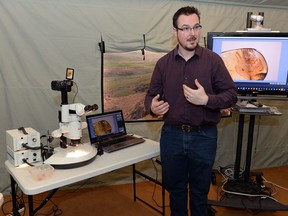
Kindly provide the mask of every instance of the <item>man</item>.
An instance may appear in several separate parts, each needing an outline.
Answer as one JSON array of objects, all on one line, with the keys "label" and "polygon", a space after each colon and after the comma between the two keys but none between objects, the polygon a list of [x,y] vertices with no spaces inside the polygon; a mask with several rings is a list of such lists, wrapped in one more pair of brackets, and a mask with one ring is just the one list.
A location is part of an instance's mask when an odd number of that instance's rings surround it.
[{"label": "man", "polygon": [[160,59],[156,64],[151,80],[150,86],[145,99],[145,109],[153,116],[163,116],[164,124],[161,132],[160,147],[160,157],[161,155],[163,185],[170,195],[171,216],[184,216],[188,215],[187,203],[188,199],[187,194],[189,185],[190,207],[190,211],[193,216],[203,216],[207,215],[207,196],[209,191],[212,168],[215,158],[217,143],[217,124],[221,119],[220,109],[228,108],[234,106],[237,100],[236,88],[220,56],[205,48],[199,46],[200,32],[202,26],[200,24],[200,12],[194,7],[182,7],[173,15],[173,30],[178,42],[177,47]]}]

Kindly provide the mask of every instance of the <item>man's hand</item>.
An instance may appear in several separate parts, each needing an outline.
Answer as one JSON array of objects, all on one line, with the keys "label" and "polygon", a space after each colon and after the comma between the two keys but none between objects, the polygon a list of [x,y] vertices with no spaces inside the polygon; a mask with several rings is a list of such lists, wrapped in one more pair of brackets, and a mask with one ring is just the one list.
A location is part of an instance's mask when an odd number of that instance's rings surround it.
[{"label": "man's hand", "polygon": [[208,97],[203,86],[199,83],[197,79],[195,79],[195,84],[197,88],[198,89],[193,89],[188,87],[187,85],[183,84],[183,90],[185,98],[191,103],[197,105],[206,105],[208,101]]},{"label": "man's hand", "polygon": [[164,115],[167,111],[168,113],[169,108],[169,104],[163,100],[161,100],[159,101],[160,96],[159,94],[155,96],[152,101],[151,106],[151,110],[155,115],[159,116]]}]

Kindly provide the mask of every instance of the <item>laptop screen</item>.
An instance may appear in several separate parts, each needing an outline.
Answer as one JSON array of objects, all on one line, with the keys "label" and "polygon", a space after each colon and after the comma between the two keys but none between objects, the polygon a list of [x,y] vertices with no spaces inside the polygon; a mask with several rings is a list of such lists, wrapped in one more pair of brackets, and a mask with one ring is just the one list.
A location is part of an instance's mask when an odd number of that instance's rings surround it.
[{"label": "laptop screen", "polygon": [[87,126],[87,128],[89,132],[90,141],[91,143],[95,143],[100,139],[104,140],[102,139],[124,135],[126,134],[126,131],[124,119],[123,115],[122,110],[118,110],[116,111],[108,112],[99,114],[89,115],[86,116]]}]

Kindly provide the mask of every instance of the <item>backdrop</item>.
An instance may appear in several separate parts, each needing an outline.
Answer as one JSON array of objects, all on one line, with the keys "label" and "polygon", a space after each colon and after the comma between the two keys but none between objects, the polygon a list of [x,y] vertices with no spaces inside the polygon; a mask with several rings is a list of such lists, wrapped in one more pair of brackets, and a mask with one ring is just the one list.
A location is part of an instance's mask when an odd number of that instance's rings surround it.
[{"label": "backdrop", "polygon": [[[161,52],[167,52],[175,46],[172,30],[172,16],[181,6],[193,5],[199,8],[201,12],[202,36],[200,45],[205,45],[205,38],[208,31],[230,31],[243,30],[246,25],[247,12],[265,12],[264,26],[273,30],[288,31],[287,17],[288,13],[281,1],[273,1],[273,5],[248,5],[249,1],[239,1],[243,4],[218,1],[223,4],[213,3],[214,1],[146,0],[80,0],[0,0],[0,117],[1,121],[0,130],[1,147],[0,156],[0,187],[1,191],[9,186],[9,177],[3,164],[7,158],[5,131],[22,127],[32,127],[44,135],[58,128],[58,112],[61,101],[60,92],[51,90],[51,80],[64,80],[67,67],[75,68],[74,80],[78,86],[78,93],[74,101],[85,104],[98,104],[101,111],[101,54],[98,44],[102,38],[105,42],[106,52],[115,52],[140,51],[143,47],[143,33],[146,37],[146,50]],[[286,103],[282,101],[268,101],[279,108],[284,114],[280,117],[257,117],[255,130],[252,166],[258,168],[288,164],[288,157],[287,136],[288,112]],[[219,125],[219,144],[215,167],[233,164],[235,159],[235,148],[237,137],[238,116],[233,114],[232,118],[224,118]],[[157,122],[127,123],[129,132],[138,134],[158,141],[162,122]],[[77,93],[73,90],[69,95],[69,99]]]}]

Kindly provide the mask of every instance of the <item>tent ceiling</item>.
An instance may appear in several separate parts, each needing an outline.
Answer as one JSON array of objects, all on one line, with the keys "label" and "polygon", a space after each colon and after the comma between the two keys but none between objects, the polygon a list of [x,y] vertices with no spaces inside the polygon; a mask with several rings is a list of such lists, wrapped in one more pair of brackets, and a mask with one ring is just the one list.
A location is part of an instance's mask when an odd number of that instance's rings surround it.
[{"label": "tent ceiling", "polygon": [[288,9],[288,1],[286,0],[228,0],[230,1],[224,0],[194,0],[197,2],[215,3],[218,4],[225,4],[246,6],[259,7],[266,7],[284,9]]}]

